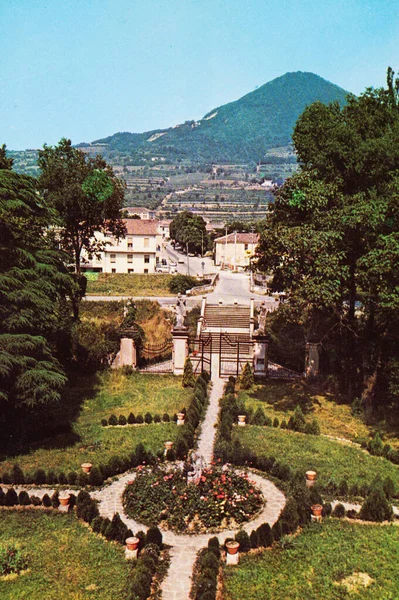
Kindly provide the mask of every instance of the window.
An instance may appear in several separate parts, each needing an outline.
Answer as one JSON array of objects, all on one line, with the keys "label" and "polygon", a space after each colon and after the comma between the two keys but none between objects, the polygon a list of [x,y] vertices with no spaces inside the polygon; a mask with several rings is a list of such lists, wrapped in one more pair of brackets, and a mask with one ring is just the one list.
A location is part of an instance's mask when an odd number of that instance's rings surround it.
[{"label": "window", "polygon": [[150,255],[144,255],[144,262],[145,264],[149,264],[150,262]]},{"label": "window", "polygon": [[112,268],[111,271],[111,273],[116,273],[116,269],[114,268]]},{"label": "window", "polygon": [[127,247],[129,248],[133,248],[133,238],[129,237],[127,239]]},{"label": "window", "polygon": [[149,248],[149,238],[144,238],[144,246],[145,248]]},{"label": "window", "polygon": [[244,245],[244,249],[245,251],[248,250],[249,245],[247,243]]},{"label": "window", "polygon": [[148,272],[148,269],[144,269],[144,274],[148,274],[149,270]]},{"label": "window", "polygon": [[131,273],[134,273],[134,269],[133,268],[130,268],[126,271],[130,274]]},{"label": "window", "polygon": [[133,261],[133,254],[127,254],[127,261],[128,263],[132,263]]},{"label": "window", "polygon": [[116,254],[112,253],[114,254],[110,254],[110,262],[112,263],[116,263]]}]

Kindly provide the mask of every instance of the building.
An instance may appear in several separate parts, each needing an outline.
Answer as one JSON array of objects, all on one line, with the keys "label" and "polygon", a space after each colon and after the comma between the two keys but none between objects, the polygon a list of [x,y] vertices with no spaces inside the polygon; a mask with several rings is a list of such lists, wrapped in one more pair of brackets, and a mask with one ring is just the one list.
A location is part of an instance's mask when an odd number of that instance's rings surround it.
[{"label": "building", "polygon": [[156,215],[156,211],[145,207],[126,207],[122,209],[124,210],[128,217],[135,215],[139,217],[144,220],[150,220],[154,219]]},{"label": "building", "polygon": [[126,229],[126,236],[118,241],[111,237],[98,236],[98,239],[104,239],[107,243],[105,250],[99,253],[99,255],[90,257],[84,256],[82,263],[82,271],[90,271],[108,273],[155,273],[156,262],[159,245],[158,222],[154,220],[132,219],[123,219]]},{"label": "building", "polygon": [[233,270],[242,269],[249,266],[251,257],[254,256],[259,239],[259,235],[254,233],[247,233],[235,232],[215,239],[215,265],[224,268],[229,268]]}]

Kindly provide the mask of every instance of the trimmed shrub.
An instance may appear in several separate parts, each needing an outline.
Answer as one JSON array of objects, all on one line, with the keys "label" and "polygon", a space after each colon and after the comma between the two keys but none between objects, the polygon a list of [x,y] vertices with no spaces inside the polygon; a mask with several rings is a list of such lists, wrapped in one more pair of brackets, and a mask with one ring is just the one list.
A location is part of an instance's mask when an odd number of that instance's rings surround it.
[{"label": "trimmed shrub", "polygon": [[174,449],[172,448],[167,450],[165,458],[167,459],[165,460],[172,462],[176,460],[176,453]]},{"label": "trimmed shrub", "polygon": [[88,481],[89,479],[89,484],[93,486],[100,486],[104,483],[104,478],[99,468],[95,466],[90,470]]},{"label": "trimmed shrub", "polygon": [[150,544],[151,543],[155,544],[162,550],[163,545],[162,542],[162,534],[158,527],[157,526],[153,526],[148,529],[146,537],[146,544]]},{"label": "trimmed shrub", "polygon": [[264,426],[266,423],[266,417],[264,412],[262,408],[258,407],[251,421],[251,424],[255,425]]},{"label": "trimmed shrub", "polygon": [[9,488],[6,493],[5,495],[4,504],[6,506],[14,506],[18,504],[18,496],[14,488]]},{"label": "trimmed shrub", "polygon": [[283,510],[280,517],[282,524],[282,531],[284,535],[295,532],[300,522],[300,518],[296,501],[293,497],[289,497]]},{"label": "trimmed shrub", "polygon": [[35,495],[31,495],[30,498],[30,503],[34,506],[36,507],[42,505],[42,501],[39,497]]},{"label": "trimmed shrub", "polygon": [[[38,485],[45,484],[46,482],[46,474],[44,470],[42,469],[38,469],[35,471],[34,478],[34,483]],[[4,482],[4,478],[3,476],[3,480]]]},{"label": "trimmed shrub", "polygon": [[101,420],[101,425],[104,427],[108,426],[108,420],[104,418],[102,419]]},{"label": "trimmed shrub", "polygon": [[58,508],[60,504],[59,499],[59,492],[57,491],[55,491],[51,497],[51,501],[53,508]]},{"label": "trimmed shrub", "polygon": [[2,488],[0,486],[0,506],[4,506],[5,504],[5,494]]},{"label": "trimmed shrub", "polygon": [[25,483],[25,479],[24,474],[21,468],[16,464],[14,464],[12,470],[11,475],[12,483],[17,485],[19,484],[23,484]]},{"label": "trimmed shrub", "polygon": [[257,530],[253,530],[250,535],[250,544],[252,549],[254,549],[258,548],[260,544],[259,541],[259,537],[258,532]]},{"label": "trimmed shrub", "polygon": [[326,502],[323,506],[322,516],[328,517],[331,515],[332,511],[332,506],[330,502]]},{"label": "trimmed shrub", "polygon": [[283,535],[282,528],[280,520],[279,520],[273,525],[272,530],[272,532],[274,541],[279,541]]},{"label": "trimmed shrub", "polygon": [[61,485],[66,485],[68,482],[68,480],[64,472],[62,470],[58,475],[58,483]]},{"label": "trimmed shrub", "polygon": [[164,413],[162,419],[163,422],[170,422],[170,417],[168,413]]},{"label": "trimmed shrub", "polygon": [[247,362],[244,367],[239,378],[240,388],[243,389],[250,389],[254,384],[254,376],[252,368],[249,362]]},{"label": "trimmed shrub", "polygon": [[92,520],[91,525],[92,530],[96,533],[100,533],[101,531],[101,530],[103,519],[101,516],[97,516]]},{"label": "trimmed shrub", "polygon": [[194,388],[195,382],[195,378],[193,372],[193,368],[192,363],[189,357],[188,356],[185,362],[183,374],[182,383],[183,388],[190,387]]},{"label": "trimmed shrub", "polygon": [[381,485],[377,483],[372,487],[363,504],[360,511],[360,518],[365,520],[378,522],[389,521],[393,519],[393,512],[392,507],[389,503]]},{"label": "trimmed shrub", "polygon": [[131,412],[130,412],[127,419],[127,423],[130,425],[135,423],[136,421],[134,414]]},{"label": "trimmed shrub", "polygon": [[159,423],[161,422],[161,418],[159,414],[155,414],[154,417],[154,423]]},{"label": "trimmed shrub", "polygon": [[272,530],[269,524],[267,523],[263,523],[258,527],[257,531],[259,543],[259,546],[266,547],[270,547],[273,543],[274,539]]},{"label": "trimmed shrub", "polygon": [[151,424],[153,420],[151,413],[147,412],[144,417],[144,420],[146,424]]},{"label": "trimmed shrub", "polygon": [[[105,537],[105,533],[107,529],[111,522],[110,519],[106,518],[103,518],[102,521],[100,529],[100,533]],[[94,519],[97,517],[94,517],[93,520],[94,522]]]},{"label": "trimmed shrub", "polygon": [[125,426],[127,424],[127,420],[125,416],[125,415],[120,414],[118,420],[118,424],[121,426]]},{"label": "trimmed shrub", "polygon": [[42,498],[42,502],[43,506],[48,508],[52,506],[52,503],[50,498],[48,494],[46,493],[45,493]]},{"label": "trimmed shrub", "polygon": [[240,543],[240,548],[238,549],[242,552],[247,552],[251,549],[251,545],[250,540],[248,533],[244,530],[239,530],[235,536],[235,540]]},{"label": "trimmed shrub", "polygon": [[221,552],[220,551],[220,544],[218,539],[215,535],[215,537],[213,537],[208,540],[208,544],[207,546],[209,551],[213,552],[217,559],[220,559]]},{"label": "trimmed shrub", "polygon": [[22,506],[27,506],[31,504],[31,501],[28,493],[24,490],[23,490],[19,493],[18,498],[18,503]]},{"label": "trimmed shrub", "polygon": [[116,416],[117,415],[112,414],[109,418],[108,420],[108,424],[111,426],[116,426],[118,424],[118,420]]},{"label": "trimmed shrub", "polygon": [[347,497],[349,493],[348,484],[346,480],[344,478],[339,484],[337,492],[339,497]]},{"label": "trimmed shrub", "polygon": [[47,484],[50,485],[56,484],[58,483],[58,479],[56,475],[54,469],[53,471],[52,469],[47,472],[46,481],[47,479]]},{"label": "trimmed shrub", "polygon": [[283,419],[280,426],[281,429],[287,429],[288,427],[287,423],[285,419]]},{"label": "trimmed shrub", "polygon": [[68,479],[68,484],[71,485],[76,485],[77,477],[77,473],[73,471],[69,471],[67,479]]},{"label": "trimmed shrub", "polygon": [[138,414],[140,415],[137,415],[136,419],[136,423],[138,424],[142,424],[144,423],[144,419],[142,414]]},{"label": "trimmed shrub", "polygon": [[279,420],[276,416],[273,421],[273,427],[278,428],[280,424]]},{"label": "trimmed shrub", "polygon": [[295,409],[293,414],[290,418],[288,422],[288,429],[290,429],[299,432],[304,432],[305,428],[305,418],[302,411],[301,407],[298,405]]},{"label": "trimmed shrub", "polygon": [[306,423],[304,431],[307,434],[316,435],[320,435],[320,426],[317,420],[317,419],[314,418],[311,422]]},{"label": "trimmed shrub", "polygon": [[368,447],[368,451],[373,455],[378,456],[382,456],[383,454],[383,447],[384,449],[383,443],[380,436],[378,432],[377,432],[372,440],[369,442]]},{"label": "trimmed shrub", "polygon": [[337,503],[334,508],[332,512],[332,516],[339,518],[341,518],[345,517],[346,512],[345,508],[342,503]]},{"label": "trimmed shrub", "polygon": [[358,513],[353,509],[349,509],[346,514],[347,518],[353,519],[357,519],[358,517]]},{"label": "trimmed shrub", "polygon": [[384,480],[383,485],[383,489],[385,494],[387,498],[388,499],[392,498],[395,494],[395,486],[393,480],[389,477],[388,477]]},{"label": "trimmed shrub", "polygon": [[80,487],[85,487],[88,483],[88,474],[84,472],[79,472],[78,476],[77,477],[77,485]]}]

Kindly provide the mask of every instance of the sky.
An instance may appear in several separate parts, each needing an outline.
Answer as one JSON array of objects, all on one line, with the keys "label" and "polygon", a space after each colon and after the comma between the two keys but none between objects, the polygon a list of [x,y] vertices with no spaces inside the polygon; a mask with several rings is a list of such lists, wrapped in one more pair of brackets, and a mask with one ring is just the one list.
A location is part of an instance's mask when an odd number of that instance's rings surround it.
[{"label": "sky", "polygon": [[120,131],[140,132],[173,126],[186,120],[199,119],[212,109],[237,99],[275,78],[292,71],[310,71],[358,95],[367,87],[379,87],[385,84],[387,66],[399,72],[399,0],[11,0],[0,0],[0,143],[13,150],[42,147],[44,143],[54,145],[64,136],[74,143],[94,141]]}]

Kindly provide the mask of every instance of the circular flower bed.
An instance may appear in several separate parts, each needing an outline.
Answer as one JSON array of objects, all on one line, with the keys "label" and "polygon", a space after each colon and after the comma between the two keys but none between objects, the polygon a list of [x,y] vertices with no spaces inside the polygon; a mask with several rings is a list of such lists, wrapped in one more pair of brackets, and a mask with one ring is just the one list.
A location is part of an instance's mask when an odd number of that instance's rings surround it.
[{"label": "circular flower bed", "polygon": [[179,470],[170,471],[160,467],[151,469],[147,468],[139,469],[135,480],[126,487],[123,498],[124,506],[126,514],[147,525],[158,524],[159,527],[176,531],[197,533],[206,531],[211,532],[236,526],[251,519],[261,508],[264,504],[263,496],[246,473],[238,473],[230,468],[213,466],[203,470],[195,480],[188,483],[185,475]]}]

